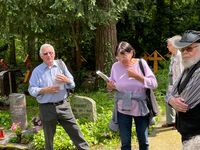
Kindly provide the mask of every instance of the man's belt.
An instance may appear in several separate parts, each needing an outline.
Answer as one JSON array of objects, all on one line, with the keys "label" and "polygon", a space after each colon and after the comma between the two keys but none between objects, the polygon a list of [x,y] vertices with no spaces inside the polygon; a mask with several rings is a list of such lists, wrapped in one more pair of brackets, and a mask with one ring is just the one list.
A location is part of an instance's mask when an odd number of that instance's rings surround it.
[{"label": "man's belt", "polygon": [[54,106],[60,105],[64,103],[64,100],[58,102],[54,102],[44,103],[45,104],[56,105]]}]

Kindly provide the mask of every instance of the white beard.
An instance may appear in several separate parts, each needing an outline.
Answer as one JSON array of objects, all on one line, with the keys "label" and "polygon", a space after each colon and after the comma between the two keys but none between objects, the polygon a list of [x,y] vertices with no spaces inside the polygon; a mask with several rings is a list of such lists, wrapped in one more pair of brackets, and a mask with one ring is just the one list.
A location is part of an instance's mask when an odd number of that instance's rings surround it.
[{"label": "white beard", "polygon": [[188,69],[189,68],[195,64],[200,60],[200,54],[196,55],[194,58],[186,59],[185,61],[183,57],[182,59],[182,63],[184,67],[184,69]]}]

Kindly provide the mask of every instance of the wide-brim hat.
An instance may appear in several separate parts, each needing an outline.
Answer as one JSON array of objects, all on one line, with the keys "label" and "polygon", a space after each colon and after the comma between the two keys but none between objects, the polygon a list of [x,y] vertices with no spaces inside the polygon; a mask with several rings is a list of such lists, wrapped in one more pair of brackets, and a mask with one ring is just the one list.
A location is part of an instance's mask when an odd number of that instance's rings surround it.
[{"label": "wide-brim hat", "polygon": [[184,32],[181,38],[182,39],[175,39],[173,45],[174,43],[174,47],[178,49],[181,49],[186,47],[194,43],[200,43],[200,31],[188,30]]}]

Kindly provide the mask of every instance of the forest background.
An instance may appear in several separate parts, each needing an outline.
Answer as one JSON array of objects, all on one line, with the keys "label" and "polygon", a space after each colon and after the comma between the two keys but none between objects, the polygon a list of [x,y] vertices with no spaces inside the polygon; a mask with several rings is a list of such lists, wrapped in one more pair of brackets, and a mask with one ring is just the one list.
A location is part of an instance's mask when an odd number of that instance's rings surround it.
[{"label": "forest background", "polygon": [[[94,123],[89,123],[84,121],[78,120],[81,126],[82,131],[91,145],[100,145],[106,143],[119,143],[119,140],[115,134],[111,133],[107,127],[110,118],[113,102],[108,100],[113,96],[100,89],[94,93],[90,90],[98,87],[95,80],[91,87],[85,87],[81,85],[85,80],[93,78],[96,70],[100,70],[109,75],[112,63],[115,61],[114,52],[116,46],[119,41],[127,41],[136,49],[137,57],[141,57],[144,52],[151,54],[155,49],[163,56],[169,53],[166,47],[166,39],[177,34],[181,34],[186,30],[200,30],[200,1],[196,0],[102,0],[0,0],[0,59],[4,59],[9,66],[9,69],[18,69],[25,73],[27,69],[32,69],[41,62],[39,55],[39,49],[42,44],[49,43],[53,45],[55,49],[57,58],[63,59],[74,76],[76,84],[76,89],[80,89],[80,95],[85,95],[95,99],[97,103],[98,121]],[[161,62],[159,65],[159,70],[156,75],[158,80],[159,87],[156,91],[156,95],[158,100],[163,106],[163,102],[167,81],[168,64]],[[27,96],[28,117],[29,122],[33,116],[38,113],[38,106],[35,100],[31,97]],[[1,110],[0,125],[9,128],[10,126],[10,118],[8,110]],[[65,142],[59,143],[65,133],[63,130],[62,133],[58,132],[60,138],[56,137],[55,147],[62,148],[67,146],[73,147],[69,140],[65,140]],[[44,139],[41,131],[34,139],[33,145],[38,146],[38,150],[44,146]],[[31,60],[31,68],[27,67],[24,63],[27,54]],[[27,90],[27,84],[20,86],[21,91]],[[83,91],[88,90],[88,95]],[[116,140],[116,142],[111,141],[110,139]],[[62,129],[58,128],[59,132]]]},{"label": "forest background", "polygon": [[166,39],[174,35],[181,34],[186,30],[200,30],[200,23],[199,19],[200,15],[200,1],[194,0],[106,0],[21,0],[0,0],[0,58],[5,60],[9,65],[10,69],[18,67],[23,70],[24,67],[23,62],[28,54],[33,64],[32,68],[41,61],[39,57],[39,49],[42,44],[46,42],[52,44],[55,48],[57,58],[62,58],[65,62],[77,81],[77,87],[81,84],[90,71],[101,70],[108,74],[112,64],[115,61],[114,52],[117,42],[124,40],[132,44],[136,51],[138,58],[146,51],[150,54],[156,49],[164,57],[168,52],[166,46]]}]

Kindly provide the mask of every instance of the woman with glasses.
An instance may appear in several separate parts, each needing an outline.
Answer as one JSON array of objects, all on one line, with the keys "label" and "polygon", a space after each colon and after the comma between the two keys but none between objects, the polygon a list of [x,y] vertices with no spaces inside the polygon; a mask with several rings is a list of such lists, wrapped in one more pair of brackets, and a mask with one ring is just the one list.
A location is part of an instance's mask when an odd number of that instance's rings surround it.
[{"label": "woman with glasses", "polygon": [[[128,43],[123,41],[118,44],[116,48],[115,53],[116,58],[118,61],[113,64],[111,71],[110,79],[107,83],[107,90],[113,90],[116,92],[115,97],[115,109],[113,118],[115,118],[114,124],[118,124],[121,142],[121,150],[131,150],[131,141],[132,123],[134,119],[134,121],[140,150],[148,150],[149,148],[148,138],[149,116],[149,110],[147,106],[146,99],[146,92],[145,92],[147,88],[153,89],[157,87],[157,81],[153,73],[145,60],[141,59],[142,64],[145,72],[145,77],[140,68],[139,63],[139,59],[135,57],[135,49]],[[111,129],[113,124],[109,124]]]}]

